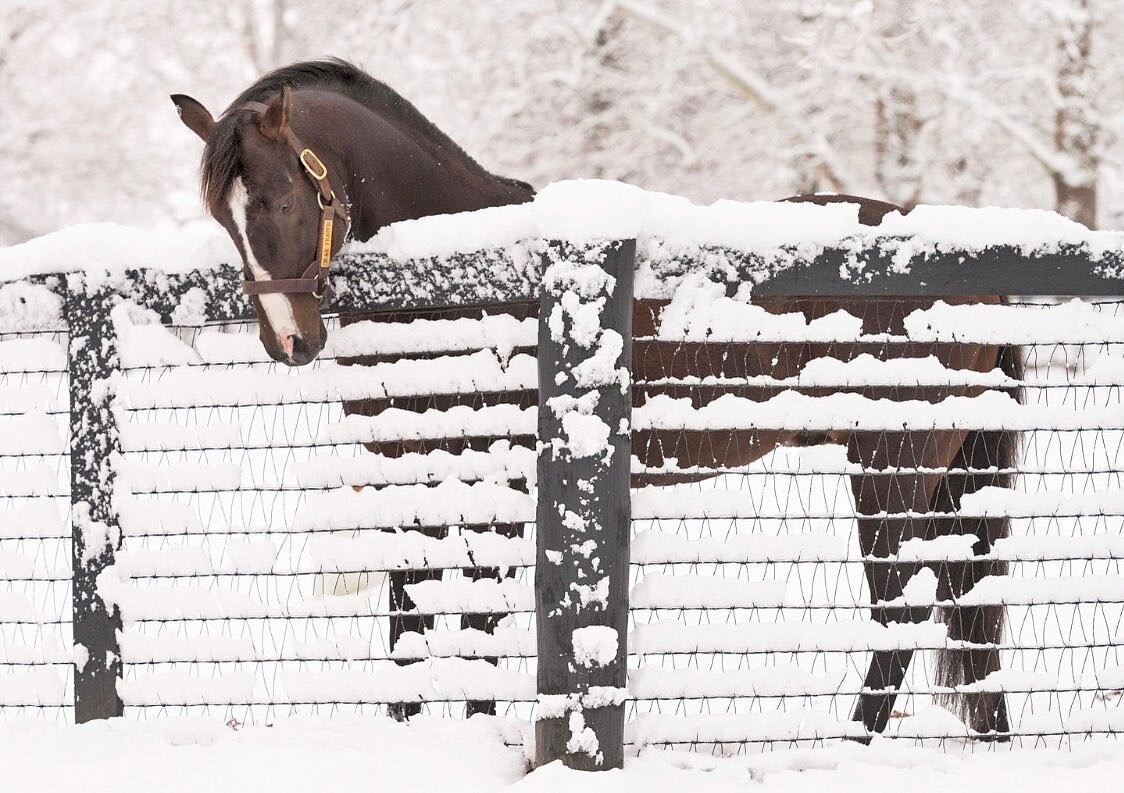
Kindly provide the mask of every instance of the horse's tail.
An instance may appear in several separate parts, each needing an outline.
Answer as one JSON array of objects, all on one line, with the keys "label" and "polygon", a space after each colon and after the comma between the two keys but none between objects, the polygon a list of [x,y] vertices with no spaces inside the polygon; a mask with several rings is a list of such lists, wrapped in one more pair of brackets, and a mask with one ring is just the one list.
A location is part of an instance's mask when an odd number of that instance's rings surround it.
[{"label": "horse's tail", "polygon": [[[1011,431],[977,430],[969,432],[950,468],[974,472],[945,475],[934,499],[934,511],[947,513],[959,510],[961,497],[985,487],[1012,487],[1020,435]],[[965,641],[975,644],[996,645],[1002,640],[1006,609],[1001,605],[955,606],[937,611],[947,626],[950,643]],[[937,685],[950,687],[980,680],[999,668],[999,653],[996,649],[966,650],[946,647],[937,652]],[[941,600],[957,600],[985,577],[1008,574],[1007,562],[994,560],[947,563],[943,565],[938,595]],[[948,703],[956,707],[972,729],[981,732],[1008,731],[1006,712],[1002,694],[952,696]],[[975,557],[987,555],[999,539],[1009,536],[1009,519],[1005,517],[936,519],[944,524],[936,526],[938,534],[973,534],[979,539],[972,548]],[[1003,374],[1022,382],[1024,368],[1022,350],[1016,346],[1000,347],[998,364]],[[1022,388],[1013,388],[1008,392],[1021,403]]]}]

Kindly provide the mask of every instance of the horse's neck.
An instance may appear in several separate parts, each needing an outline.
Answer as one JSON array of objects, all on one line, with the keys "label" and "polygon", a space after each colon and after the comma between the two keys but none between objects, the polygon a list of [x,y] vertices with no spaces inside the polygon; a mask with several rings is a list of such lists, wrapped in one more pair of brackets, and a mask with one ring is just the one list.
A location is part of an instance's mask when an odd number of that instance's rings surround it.
[{"label": "horse's neck", "polygon": [[366,121],[365,134],[350,135],[337,146],[344,164],[345,188],[351,207],[351,237],[365,241],[389,223],[440,214],[448,214],[529,201],[535,195],[529,187],[488,173],[455,148],[446,147],[363,109],[355,119]]}]

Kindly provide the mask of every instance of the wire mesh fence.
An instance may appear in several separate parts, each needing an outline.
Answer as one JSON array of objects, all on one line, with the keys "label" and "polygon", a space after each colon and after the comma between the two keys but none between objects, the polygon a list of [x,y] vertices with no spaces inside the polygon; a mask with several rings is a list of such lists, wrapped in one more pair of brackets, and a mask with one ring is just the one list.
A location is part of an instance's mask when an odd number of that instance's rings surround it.
[{"label": "wire mesh fence", "polygon": [[[1019,301],[1003,306],[912,306],[897,322],[880,319],[906,302],[856,301],[844,307],[866,321],[831,345],[811,328],[826,307],[807,300],[794,307],[812,321],[788,343],[759,355],[748,346],[761,335],[751,308],[724,307],[742,317],[746,340],[695,346],[692,370],[656,380],[659,389],[680,387],[695,407],[676,416],[681,429],[659,433],[668,458],[703,447],[711,457],[751,458],[791,428],[800,432],[746,467],[715,466],[718,477],[660,495],[650,510],[642,493],[633,496],[636,525],[631,650],[638,657],[628,683],[633,702],[632,742],[743,751],[762,744],[805,744],[846,737],[865,739],[874,731],[926,743],[996,737],[1020,744],[1068,744],[1074,737],[1113,733],[1120,728],[1120,518],[1113,493],[1120,485],[1120,383],[1115,374],[1120,302]],[[737,322],[718,319],[720,302],[672,339],[711,334],[725,340]],[[986,434],[1007,433],[1020,445],[1018,457],[1001,460]],[[1005,373],[994,367],[998,348],[1013,345],[1024,370]],[[947,651],[957,674],[939,676],[931,657]],[[987,366],[972,366],[972,349],[990,349]],[[962,622],[994,620],[1005,611],[1005,630]],[[760,428],[733,441],[724,427]],[[726,419],[713,408],[726,398]]]},{"label": "wire mesh fence", "polygon": [[0,502],[0,666],[0,715],[66,720],[74,703],[70,671],[73,664],[71,616],[71,553],[69,467],[67,458],[69,393],[66,333],[56,326],[0,333]]},{"label": "wire mesh fence", "polygon": [[[631,551],[626,743],[729,752],[883,735],[923,743],[1059,745],[1120,730],[1124,671],[1119,655],[1124,607],[1121,477],[1124,446],[1124,300],[1020,300],[951,306],[928,299],[744,299],[686,280],[670,301],[636,303],[633,337]],[[119,547],[97,590],[121,615],[119,693],[126,716],[144,718],[187,713],[262,724],[293,714],[449,715],[495,712],[514,721],[522,741],[538,704],[534,578],[538,442],[537,304],[498,308],[378,313],[330,321],[328,349],[313,366],[291,371],[268,361],[251,322],[167,324],[138,308],[115,313],[119,358],[112,391],[120,449],[112,458]],[[0,336],[4,524],[0,528],[0,718],[71,718],[74,670],[89,662],[73,638],[68,336],[58,327]]]},{"label": "wire mesh fence", "polygon": [[[409,378],[448,371],[451,363],[439,358],[408,368],[386,361],[362,370],[333,354],[298,373],[280,370],[263,355],[253,327],[227,326],[221,329],[171,329],[187,363],[169,368],[142,357],[125,361],[126,440],[119,485],[134,491],[121,510],[123,545],[116,562],[122,576],[125,676],[120,687],[126,711],[185,709],[255,723],[291,713],[353,711],[409,715],[422,709],[439,713],[489,710],[492,701],[533,701],[533,679],[527,676],[529,579],[499,575],[513,560],[524,572],[528,554],[507,537],[518,537],[519,523],[497,523],[501,509],[527,509],[526,471],[534,452],[503,441],[484,451],[438,438],[419,438],[416,428],[395,421],[392,403],[373,404],[389,390],[408,391]],[[481,485],[517,498],[516,505],[462,504]],[[351,336],[380,336],[379,327],[369,322],[353,327]],[[411,409],[442,399],[410,395]],[[501,644],[507,636],[516,640],[511,659]],[[509,610],[522,612],[519,630]]]}]

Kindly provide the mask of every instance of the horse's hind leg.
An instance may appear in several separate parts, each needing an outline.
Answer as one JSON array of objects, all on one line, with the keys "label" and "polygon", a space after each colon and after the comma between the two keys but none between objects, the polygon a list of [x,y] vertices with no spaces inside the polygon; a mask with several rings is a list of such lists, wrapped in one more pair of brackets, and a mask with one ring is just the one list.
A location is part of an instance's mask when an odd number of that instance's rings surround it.
[{"label": "horse's hind leg", "polygon": [[[858,524],[861,554],[865,557],[884,558],[896,555],[901,542],[914,538],[928,538],[929,520],[920,516],[926,513],[939,477],[914,473],[875,473],[880,470],[901,467],[914,469],[939,464],[942,450],[950,440],[941,436],[949,433],[916,432],[908,433],[872,433],[854,433],[849,442],[848,457],[872,473],[852,476],[852,487],[859,516],[886,513],[903,517],[859,517]],[[889,722],[898,690],[903,684],[914,651],[905,649],[892,651],[875,651],[865,678],[861,693],[852,718],[863,723],[868,732],[882,732]],[[865,562],[864,569],[872,604],[872,618],[884,626],[893,623],[919,623],[930,619],[931,606],[879,608],[877,604],[899,598],[920,564]]]},{"label": "horse's hind leg", "polygon": [[[984,649],[945,649],[938,656],[938,678],[941,685],[949,687],[979,682],[1000,668],[1000,651],[994,647],[1003,639],[1004,607],[1000,605],[978,606],[956,606],[943,611],[950,641],[985,645]],[[973,431],[968,434],[950,468],[961,470],[988,471],[984,473],[960,473],[944,477],[934,496],[933,512],[951,513],[959,510],[961,497],[987,486],[1010,487],[1013,476],[1000,472],[1013,467],[1015,436],[997,431]],[[1001,740],[1010,729],[1005,695],[999,691],[963,694],[957,704],[969,727],[978,733],[998,735]],[[957,601],[985,577],[1007,574],[1005,561],[974,560],[941,565],[939,599]],[[961,518],[950,519],[941,534],[974,535],[977,539],[972,550],[975,556],[987,556],[997,540],[1009,534],[1008,518]]]}]

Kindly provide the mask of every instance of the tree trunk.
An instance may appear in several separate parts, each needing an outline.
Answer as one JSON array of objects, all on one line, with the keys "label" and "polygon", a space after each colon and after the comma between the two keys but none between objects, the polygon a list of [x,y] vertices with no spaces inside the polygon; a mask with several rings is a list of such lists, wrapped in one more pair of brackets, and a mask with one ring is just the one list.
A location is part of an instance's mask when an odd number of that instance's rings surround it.
[{"label": "tree trunk", "polygon": [[618,39],[623,24],[619,16],[614,15],[605,19],[594,38],[592,58],[594,65],[589,76],[591,85],[586,101],[586,114],[593,122],[586,139],[584,158],[590,173],[595,178],[613,178],[618,175],[610,172],[606,165],[606,151],[610,148],[611,128],[611,116],[616,98],[612,83],[616,72],[620,70]]},{"label": "tree trunk", "polygon": [[245,0],[242,7],[242,33],[248,56],[253,68],[259,75],[283,65],[283,56],[288,31],[284,19],[288,6],[288,0],[272,0],[264,8],[253,0]]},{"label": "tree trunk", "polygon": [[[918,149],[923,124],[920,118],[918,97],[912,86],[897,81],[881,87],[875,105],[875,177],[886,200],[910,209],[920,201],[923,181],[923,169]],[[877,37],[876,47],[887,41],[892,49],[898,49],[900,42],[909,36],[914,6],[910,0],[878,0],[873,9],[873,35]]]},{"label": "tree trunk", "polygon": [[1097,221],[1097,177],[1100,163],[1097,150],[1098,132],[1092,105],[1093,83],[1093,66],[1091,62],[1091,36],[1094,23],[1089,0],[1073,0],[1059,15],[1057,33],[1057,65],[1056,80],[1059,102],[1055,117],[1055,146],[1068,166],[1053,173],[1056,201],[1056,211],[1091,228],[1095,228]]}]

